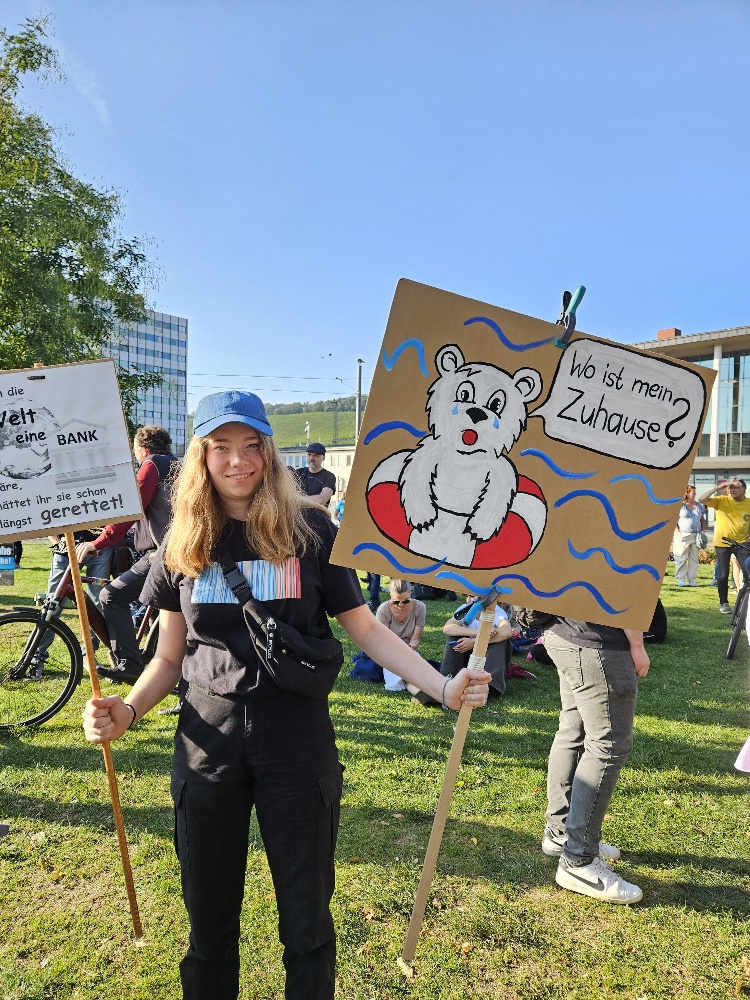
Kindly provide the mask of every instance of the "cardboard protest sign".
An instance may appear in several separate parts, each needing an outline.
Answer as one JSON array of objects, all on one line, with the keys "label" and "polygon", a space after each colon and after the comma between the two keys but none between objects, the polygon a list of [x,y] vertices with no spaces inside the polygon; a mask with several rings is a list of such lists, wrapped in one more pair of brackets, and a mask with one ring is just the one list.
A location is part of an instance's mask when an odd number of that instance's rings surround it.
[{"label": "cardboard protest sign", "polygon": [[503,589],[508,602],[596,623],[636,629],[649,627],[664,572],[674,527],[700,439],[714,373],[708,369],[639,351],[577,332],[564,350],[555,345],[559,326],[402,279],[397,288],[364,417],[347,494],[347,509],[331,557],[336,563],[431,584],[446,589],[485,594],[494,583]]},{"label": "cardboard protest sign", "polygon": [[64,529],[91,527],[141,518],[142,509],[113,361],[106,360],[0,373],[0,541],[60,533]]}]

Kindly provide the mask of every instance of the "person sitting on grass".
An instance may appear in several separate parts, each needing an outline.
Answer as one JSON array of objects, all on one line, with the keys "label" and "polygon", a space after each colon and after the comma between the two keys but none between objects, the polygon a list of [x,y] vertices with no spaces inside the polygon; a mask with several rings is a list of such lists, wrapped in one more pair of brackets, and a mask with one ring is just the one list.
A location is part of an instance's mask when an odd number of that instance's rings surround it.
[{"label": "person sitting on grass", "polygon": [[[486,654],[485,671],[491,675],[490,695],[505,695],[506,669],[509,658],[509,641],[512,635],[512,629],[506,611],[498,604],[495,609],[495,618],[492,628]],[[468,626],[453,616],[443,625],[443,633],[447,636],[440,671],[442,675],[447,677],[454,676],[467,665],[475,645],[480,624],[479,616]],[[412,701],[425,705],[436,704],[435,700],[421,691],[413,691]],[[471,595],[465,595],[465,603],[472,604],[477,599]]]},{"label": "person sitting on grass", "polygon": [[[414,651],[418,651],[426,620],[426,608],[423,602],[413,599],[411,584],[407,581],[393,578],[390,583],[390,599],[379,606],[376,613],[376,618],[399,637]],[[399,691],[409,687],[401,677],[383,667],[385,689],[389,691]],[[415,688],[413,694],[419,689]]]},{"label": "person sitting on grass", "polygon": [[[506,612],[498,602],[495,608],[495,618],[490,635],[486,656],[485,670],[491,675],[490,694],[504,695],[506,688],[506,668],[509,657],[509,644],[512,634],[512,628]],[[443,625],[443,633],[448,637],[445,644],[441,668],[442,676],[455,676],[468,662],[475,645],[481,623],[478,615],[469,626],[453,616]],[[476,602],[476,596],[466,594],[465,600],[470,604]]]}]

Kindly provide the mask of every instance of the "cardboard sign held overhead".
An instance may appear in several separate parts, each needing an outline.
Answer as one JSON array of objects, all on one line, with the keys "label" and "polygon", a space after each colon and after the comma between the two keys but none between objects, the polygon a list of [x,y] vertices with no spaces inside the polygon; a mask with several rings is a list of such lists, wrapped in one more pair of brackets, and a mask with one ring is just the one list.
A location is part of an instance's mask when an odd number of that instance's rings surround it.
[{"label": "cardboard sign held overhead", "polygon": [[347,494],[347,509],[331,557],[336,563],[464,592],[486,593],[494,583],[505,590],[505,600],[560,615],[624,628],[648,629],[657,600],[676,520],[698,446],[715,373],[705,368],[652,355],[577,332],[563,351],[554,344],[561,327],[403,279],[398,285],[366,409]]},{"label": "cardboard sign held overhead", "polygon": [[91,527],[141,518],[142,509],[113,361],[109,360],[0,373],[0,541],[60,533],[64,529]]}]

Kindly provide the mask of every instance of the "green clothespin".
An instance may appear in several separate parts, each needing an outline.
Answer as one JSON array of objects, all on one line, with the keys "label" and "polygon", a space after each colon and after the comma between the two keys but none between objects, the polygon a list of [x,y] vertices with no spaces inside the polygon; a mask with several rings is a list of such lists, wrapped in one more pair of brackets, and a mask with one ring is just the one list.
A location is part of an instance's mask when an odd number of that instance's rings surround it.
[{"label": "green clothespin", "polygon": [[586,290],[585,286],[579,285],[573,293],[566,290],[563,294],[562,301],[562,311],[555,324],[564,326],[564,332],[555,341],[555,346],[565,350],[576,325],[576,311],[585,294]]}]

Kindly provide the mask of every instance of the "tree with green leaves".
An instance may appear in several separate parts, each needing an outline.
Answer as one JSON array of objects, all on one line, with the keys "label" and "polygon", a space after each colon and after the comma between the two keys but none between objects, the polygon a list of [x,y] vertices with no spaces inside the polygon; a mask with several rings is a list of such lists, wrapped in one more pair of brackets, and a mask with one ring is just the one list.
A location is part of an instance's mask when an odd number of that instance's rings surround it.
[{"label": "tree with green leaves", "polygon": [[[0,29],[0,369],[29,368],[36,362],[54,364],[100,358],[122,324],[144,321],[146,305],[142,289],[154,278],[143,240],[123,237],[118,226],[124,208],[119,193],[100,189],[75,177],[56,146],[54,129],[38,115],[22,107],[18,100],[24,74],[33,73],[50,80],[62,78],[55,50],[47,43],[47,18],[26,19],[17,35]],[[119,372],[132,407],[144,389],[164,382],[158,373],[132,370]]]}]

